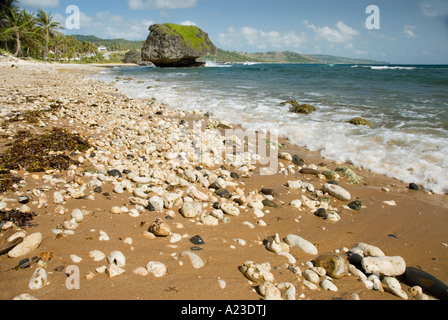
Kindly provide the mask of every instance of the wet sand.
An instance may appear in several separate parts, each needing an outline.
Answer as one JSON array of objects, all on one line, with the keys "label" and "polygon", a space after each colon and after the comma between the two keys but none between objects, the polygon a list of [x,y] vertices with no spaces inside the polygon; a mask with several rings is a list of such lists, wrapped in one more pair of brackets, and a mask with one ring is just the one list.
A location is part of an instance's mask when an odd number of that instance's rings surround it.
[{"label": "wet sand", "polygon": [[[358,185],[351,184],[341,176],[338,184],[350,192],[353,200],[361,200],[363,207],[360,212],[342,207],[348,203],[332,198],[330,204],[337,208],[341,219],[334,222],[317,217],[307,208],[296,209],[288,204],[306,193],[284,187],[289,180],[301,180],[311,183],[317,190],[326,182],[314,175],[296,173],[261,176],[254,170],[250,177],[238,179],[239,186],[247,193],[252,190],[258,192],[263,188],[273,189],[277,208],[262,208],[269,211],[262,219],[267,226],[261,226],[249,207],[241,207],[239,217],[231,217],[231,223],[220,223],[216,226],[205,226],[197,221],[184,218],[173,207],[174,219],[166,220],[173,232],[183,235],[182,240],[172,244],[169,237],[145,238],[144,233],[156,217],[164,218],[167,210],[160,212],[145,212],[135,219],[126,214],[110,214],[111,207],[129,204],[129,193],[115,194],[111,183],[102,184],[102,193],[108,192],[109,196],[95,194],[93,199],[70,199],[63,205],[67,210],[64,216],[54,213],[55,205],[51,196],[56,189],[48,191],[48,205],[38,209],[37,201],[26,204],[37,214],[33,221],[39,226],[26,229],[27,235],[40,231],[44,237],[40,247],[26,257],[31,258],[45,252],[52,252],[52,260],[41,260],[47,271],[49,283],[39,290],[29,290],[28,282],[38,264],[19,270],[13,270],[22,258],[9,258],[6,253],[0,257],[0,299],[9,300],[25,292],[41,300],[237,300],[258,300],[264,298],[255,290],[256,285],[243,276],[239,269],[243,262],[250,260],[259,263],[269,262],[276,282],[291,282],[297,289],[297,299],[321,300],[346,299],[355,292],[361,300],[402,300],[392,294],[369,289],[353,275],[333,281],[339,291],[310,290],[303,285],[303,277],[288,271],[286,258],[267,250],[262,241],[277,233],[282,238],[288,234],[296,234],[313,243],[321,254],[338,254],[346,258],[345,250],[360,242],[376,246],[389,256],[402,256],[408,265],[420,268],[448,284],[448,196],[431,194],[430,192],[410,190],[407,185],[397,180],[356,168],[355,172],[365,181]],[[30,92],[58,99],[58,91],[63,96],[71,91],[79,109],[71,108],[68,117],[45,119],[45,127],[18,122],[11,124],[9,130],[29,129],[40,132],[54,125],[82,133],[94,143],[99,134],[82,115],[96,97],[99,104],[122,95],[113,88],[105,85],[94,86],[92,81],[82,81],[83,75],[101,70],[96,66],[44,65],[30,62],[26,64],[3,62],[0,67],[1,108],[18,108],[6,102],[11,93]],[[108,255],[111,251],[120,250],[126,257],[125,273],[113,279],[94,270],[106,261],[94,262],[89,256],[90,250],[99,250]],[[20,171],[16,174],[26,179],[26,186],[0,195],[10,209],[22,207],[15,199],[22,195],[32,196],[32,190],[42,187],[44,173],[32,174]],[[323,158],[318,154],[290,144],[286,139],[280,139],[281,151],[300,156],[308,164],[313,164],[333,170],[342,165]],[[76,207],[89,212],[73,235],[58,237],[50,231],[61,223]],[[196,253],[203,259],[205,266],[195,270],[187,258],[179,260],[179,253],[194,246],[188,239],[198,234],[205,242]],[[167,274],[159,279],[151,275],[143,277],[132,273],[135,268],[146,265],[150,261],[162,261],[167,269]],[[69,290],[66,285],[67,277],[64,270],[71,265],[76,265],[80,271],[80,289]],[[302,272],[306,269],[304,263],[317,257],[305,253],[296,247],[290,250]],[[81,165],[75,177],[63,172],[57,175],[69,181],[77,177],[87,182],[91,178],[80,173],[90,165],[86,162]],[[17,231],[14,227],[0,232],[0,244]],[[7,143],[12,141],[1,131],[0,150],[5,151]],[[105,230],[110,237],[109,241],[98,241],[99,230]],[[113,114],[101,113],[102,121],[109,122],[108,116],[119,117],[120,109]],[[76,264],[69,257],[74,254],[84,259]],[[410,300],[415,300],[409,292],[409,286],[401,283]],[[169,118],[170,111],[162,115],[152,114],[155,118]],[[292,165],[290,161],[278,159],[285,167]],[[89,95],[89,105],[83,102],[82,95]],[[390,206],[383,202],[394,200],[397,206]],[[218,280],[225,280],[225,289],[219,286]],[[128,237],[132,238],[132,245],[123,242]],[[235,239],[245,239],[245,245],[238,243]],[[89,273],[94,275],[93,279],[85,279]],[[247,226],[244,221],[250,222],[255,228]],[[141,112],[137,108],[125,112]]]}]

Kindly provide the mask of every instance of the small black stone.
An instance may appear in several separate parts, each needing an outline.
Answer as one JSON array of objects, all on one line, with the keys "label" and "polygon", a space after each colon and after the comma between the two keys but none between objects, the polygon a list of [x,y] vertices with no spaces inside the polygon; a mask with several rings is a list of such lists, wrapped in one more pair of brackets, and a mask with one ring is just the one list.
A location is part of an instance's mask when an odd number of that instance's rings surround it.
[{"label": "small black stone", "polygon": [[102,188],[99,186],[97,187],[95,187],[94,190],[95,193],[101,193],[102,192]]},{"label": "small black stone", "polygon": [[276,208],[278,207],[276,203],[270,200],[266,199],[262,201],[263,205],[267,207],[271,207]]},{"label": "small black stone", "polygon": [[30,200],[28,196],[20,196],[18,200],[19,203],[23,204],[27,204]]},{"label": "small black stone", "polygon": [[418,185],[414,183],[410,183],[409,185],[409,189],[414,190],[419,190],[419,186]]},{"label": "small black stone", "polygon": [[124,169],[123,172],[123,174],[129,174],[131,171],[127,169]]},{"label": "small black stone", "polygon": [[122,177],[122,176],[121,172],[117,169],[113,169],[108,171],[109,176],[118,177]]},{"label": "small black stone", "polygon": [[162,111],[158,111],[157,110],[156,115],[163,115],[163,112]]},{"label": "small black stone", "polygon": [[220,207],[220,206],[219,202],[214,202],[212,206],[213,206],[214,209],[219,209]]},{"label": "small black stone", "polygon": [[151,203],[148,203],[147,207],[146,205],[146,210],[147,210],[151,212],[155,211],[155,209]]},{"label": "small black stone", "polygon": [[292,162],[297,165],[300,166],[301,166],[305,164],[305,161],[303,159],[296,155],[295,154],[292,158]]},{"label": "small black stone", "polygon": [[354,265],[360,264],[362,259],[364,258],[361,255],[357,254],[351,254],[348,259],[349,262]]},{"label": "small black stone", "polygon": [[261,190],[261,194],[262,193],[266,195],[272,195],[273,197],[274,193],[274,190],[272,189],[266,188],[262,188]]},{"label": "small black stone", "polygon": [[327,211],[326,213],[326,209],[322,208],[318,208],[320,209],[316,210],[314,214],[318,217],[326,219],[328,216]]},{"label": "small black stone", "polygon": [[195,245],[201,245],[205,244],[204,240],[198,235],[195,236],[190,239],[191,240],[189,241]]},{"label": "small black stone", "polygon": [[355,201],[354,201],[348,204],[349,208],[354,209],[352,210],[360,211],[362,207],[362,205],[361,201],[357,200]]},{"label": "small black stone", "polygon": [[103,196],[108,197],[110,196],[110,193],[109,192],[105,192],[104,194],[103,192]]},{"label": "small black stone", "polygon": [[195,251],[199,251],[204,249],[197,246],[192,246],[194,247],[190,247],[190,250]]},{"label": "small black stone", "polygon": [[338,185],[338,182],[334,181],[335,180],[331,180],[327,182],[329,184]]},{"label": "small black stone", "polygon": [[198,166],[195,166],[195,170],[200,171],[202,170],[202,167]]},{"label": "small black stone", "polygon": [[216,192],[216,194],[222,198],[224,198],[228,199],[232,196],[231,195],[229,191],[225,189],[222,189]]},{"label": "small black stone", "polygon": [[238,173],[234,172],[232,172],[231,171],[230,176],[235,179],[239,179],[239,177]]}]

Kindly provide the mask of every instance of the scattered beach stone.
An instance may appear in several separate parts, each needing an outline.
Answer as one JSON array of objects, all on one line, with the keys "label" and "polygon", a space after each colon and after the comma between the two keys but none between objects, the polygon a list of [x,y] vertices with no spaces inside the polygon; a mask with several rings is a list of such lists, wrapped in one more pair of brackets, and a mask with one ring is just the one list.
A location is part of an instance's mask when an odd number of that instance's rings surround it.
[{"label": "scattered beach stone", "polygon": [[42,239],[42,234],[39,232],[30,235],[24,238],[23,241],[8,252],[8,256],[11,258],[15,258],[27,255],[39,247],[41,243]]},{"label": "scattered beach stone", "polygon": [[351,168],[343,166],[341,167],[336,168],[337,173],[338,172],[341,172],[348,180],[350,183],[355,184],[359,184],[363,182],[362,178],[354,172]]},{"label": "scattered beach stone", "polygon": [[114,263],[111,263],[105,270],[107,274],[108,274],[110,278],[113,278],[123,274],[124,272],[125,274],[125,270],[121,268]]},{"label": "scattered beach stone", "polygon": [[402,290],[400,282],[396,279],[396,278],[388,276],[384,276],[381,280],[384,286],[384,290],[388,291],[401,298],[407,301],[408,297],[404,290]]},{"label": "scattered beach stone", "polygon": [[338,199],[342,201],[350,201],[351,197],[350,193],[346,190],[339,186],[327,183],[323,185],[322,191],[325,192],[326,192]]},{"label": "scattered beach stone", "polygon": [[108,173],[109,176],[121,178],[122,176],[122,172],[121,174],[120,170],[116,169],[111,169],[113,170],[109,170]]},{"label": "scattered beach stone", "polygon": [[114,251],[110,253],[107,258],[109,264],[113,264],[119,267],[125,266],[126,262],[126,259],[123,253],[119,251]]},{"label": "scattered beach stone", "polygon": [[302,174],[307,174],[316,175],[320,174],[319,170],[314,169],[310,168],[303,168],[298,171]]},{"label": "scattered beach stone", "polygon": [[156,218],[150,226],[148,230],[150,232],[151,232],[157,236],[162,237],[166,237],[170,235],[171,233],[171,229],[168,224],[161,219],[160,218]]},{"label": "scattered beach stone", "polygon": [[188,251],[182,251],[179,257],[181,259],[186,256],[188,256],[189,257],[192,264],[193,268],[197,269],[201,268],[205,265],[202,259],[195,253]]},{"label": "scattered beach stone", "polygon": [[328,279],[324,279],[320,284],[321,288],[328,291],[337,292],[338,290],[337,286],[332,282]]},{"label": "scattered beach stone", "polygon": [[356,117],[352,119],[346,122],[349,123],[353,125],[359,126],[361,125],[365,126],[372,127],[372,124],[367,120],[363,118],[359,117]]},{"label": "scattered beach stone", "polygon": [[347,261],[338,255],[320,255],[315,261],[315,266],[324,268],[327,274],[331,277],[335,279],[339,279],[343,277],[348,275],[349,270]]},{"label": "scattered beach stone", "polygon": [[146,266],[147,271],[157,278],[163,277],[167,272],[166,266],[161,262],[157,262],[151,261]]},{"label": "scattered beach stone", "polygon": [[274,201],[266,199],[265,198],[262,202],[264,206],[268,207],[277,208],[278,206]]},{"label": "scattered beach stone", "polygon": [[420,189],[418,185],[414,183],[410,183],[409,185],[409,189],[412,190],[416,190],[418,191]]},{"label": "scattered beach stone", "polygon": [[198,235],[195,236],[191,238],[190,237],[190,242],[194,244],[195,245],[201,245],[205,244],[204,240]]},{"label": "scattered beach stone", "polygon": [[200,211],[198,210],[198,206],[195,206],[194,203],[190,202],[184,202],[181,207],[180,212],[185,218],[194,218],[200,214]]},{"label": "scattered beach stone", "polygon": [[40,267],[38,267],[34,272],[32,276],[29,281],[29,285],[28,285],[31,290],[37,290],[41,289],[47,284],[48,280],[48,276],[46,270]]},{"label": "scattered beach stone", "polygon": [[297,155],[295,155],[292,157],[292,161],[295,165],[299,166],[303,166],[305,163],[305,162],[302,158]]},{"label": "scattered beach stone", "polygon": [[316,111],[317,109],[317,108],[311,105],[307,104],[304,104],[300,105],[293,105],[289,111],[294,113],[307,114],[307,115],[312,113]]},{"label": "scattered beach stone", "polygon": [[262,188],[261,190],[261,194],[262,193],[266,195],[270,195],[273,196],[274,194],[274,190],[272,189],[266,188]]},{"label": "scattered beach stone", "polygon": [[362,202],[358,200],[357,200],[355,201],[354,201],[348,204],[348,207],[353,210],[360,211],[362,207]]},{"label": "scattered beach stone", "polygon": [[383,276],[390,276],[390,277],[402,275],[406,270],[406,264],[403,258],[399,256],[372,256],[368,257],[364,257],[361,262],[361,264],[366,273],[378,273]]},{"label": "scattered beach stone", "polygon": [[317,217],[324,218],[324,219],[328,218],[328,216],[327,212],[325,208],[318,208],[314,213]]},{"label": "scattered beach stone", "polygon": [[239,216],[240,214],[240,210],[230,202],[224,202],[220,204],[220,208],[225,214],[233,216]]},{"label": "scattered beach stone", "polygon": [[350,253],[355,254],[357,254],[362,257],[373,256],[385,256],[384,252],[382,250],[375,246],[364,243],[360,243],[356,244],[350,249]]},{"label": "scattered beach stone", "polygon": [[405,272],[403,276],[406,283],[412,286],[417,286],[421,287],[423,291],[433,296],[438,299],[443,300],[448,300],[448,286],[444,283],[432,275],[420,269],[413,267],[407,267]]},{"label": "scattered beach stone", "polygon": [[313,255],[317,255],[318,251],[314,244],[304,239],[299,236],[292,234],[288,234],[284,239],[285,242],[291,246],[300,248],[303,251],[309,254]]},{"label": "scattered beach stone", "polygon": [[247,278],[252,281],[256,283],[262,283],[266,281],[270,282],[274,282],[274,277],[271,272],[271,265],[267,262],[260,264],[256,263],[252,261],[245,261],[239,268],[240,272]]},{"label": "scattered beach stone", "polygon": [[4,245],[0,247],[0,255],[7,253],[14,248],[14,247],[23,242],[24,238],[22,237],[18,237],[10,241],[8,238],[8,242],[4,244]]}]

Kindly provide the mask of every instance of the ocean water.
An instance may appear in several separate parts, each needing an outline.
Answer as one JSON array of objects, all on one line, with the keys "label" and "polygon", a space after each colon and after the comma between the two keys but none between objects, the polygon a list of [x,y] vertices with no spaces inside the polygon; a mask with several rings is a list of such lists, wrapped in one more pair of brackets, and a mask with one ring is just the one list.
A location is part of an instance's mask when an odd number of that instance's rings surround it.
[{"label": "ocean water", "polygon": [[[317,151],[330,160],[350,161],[356,166],[395,178],[407,183],[414,182],[436,193],[448,193],[448,66],[408,65],[312,65],[290,64],[222,64],[208,63],[205,68],[162,69],[151,67],[117,67],[106,69],[94,78],[115,85],[123,93],[134,98],[154,98],[174,108],[186,111],[201,110],[221,119],[255,130],[278,130],[280,135],[288,137],[292,143]],[[318,110],[310,115],[302,115],[288,112],[290,106],[280,103],[290,99],[314,105]],[[363,126],[357,127],[345,122],[355,117],[362,117],[373,123],[373,128]],[[122,80],[131,77],[132,81]]]}]

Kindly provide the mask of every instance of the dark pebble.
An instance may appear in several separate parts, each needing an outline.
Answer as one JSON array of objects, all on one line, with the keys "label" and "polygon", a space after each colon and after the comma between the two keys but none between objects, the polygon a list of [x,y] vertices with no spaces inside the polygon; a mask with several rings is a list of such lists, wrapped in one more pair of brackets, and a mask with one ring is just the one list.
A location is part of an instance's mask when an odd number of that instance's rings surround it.
[{"label": "dark pebble", "polygon": [[156,115],[163,115],[163,112],[162,111],[158,111],[157,110]]},{"label": "dark pebble", "polygon": [[362,207],[362,205],[361,201],[357,200],[355,201],[354,201],[348,204],[349,208],[354,209],[352,210],[360,211]]},{"label": "dark pebble", "polygon": [[266,195],[270,195],[273,196],[274,194],[274,190],[272,189],[267,188],[263,188],[262,187],[261,192]]},{"label": "dark pebble", "polygon": [[409,189],[414,190],[419,190],[419,186],[418,185],[414,183],[410,183],[409,185]]},{"label": "dark pebble", "polygon": [[101,193],[102,192],[102,188],[99,186],[97,187],[95,187],[94,190],[95,193]]},{"label": "dark pebble", "polygon": [[148,203],[147,207],[146,205],[146,210],[147,210],[151,212],[155,211],[155,209],[151,203]]},{"label": "dark pebble", "polygon": [[109,192],[105,192],[104,194],[103,192],[103,196],[108,197],[110,197],[110,193]]},{"label": "dark pebble", "polygon": [[351,254],[348,259],[348,261],[352,264],[356,266],[360,264],[361,264],[361,262],[363,258],[361,255],[354,253],[356,254]]},{"label": "dark pebble", "polygon": [[129,174],[131,171],[127,169],[124,169],[123,172],[123,174]]},{"label": "dark pebble", "polygon": [[244,201],[240,198],[234,198],[234,202],[238,204],[239,205],[244,205]]},{"label": "dark pebble", "polygon": [[428,273],[420,269],[412,267],[407,267],[405,272],[403,276],[405,281],[411,286],[420,286],[423,290],[425,292],[441,300],[448,300],[448,286],[435,277]]},{"label": "dark pebble", "polygon": [[327,182],[329,184],[338,185],[338,182],[334,181],[335,180],[331,180]]},{"label": "dark pebble", "polygon": [[20,196],[18,200],[19,203],[23,204],[27,204],[30,200],[31,199],[27,196]]},{"label": "dark pebble", "polygon": [[322,208],[320,208],[316,210],[314,214],[318,217],[326,219],[328,216],[327,211],[326,213],[326,209]]},{"label": "dark pebble", "polygon": [[296,155],[295,154],[292,158],[292,162],[297,165],[300,166],[304,165],[305,163],[303,159]]},{"label": "dark pebble", "polygon": [[109,176],[118,177],[122,177],[122,176],[121,172],[117,169],[111,169],[113,170],[109,170],[108,173]]},{"label": "dark pebble", "polygon": [[232,196],[231,195],[228,190],[224,189],[222,189],[216,192],[216,194],[222,198],[224,198],[228,199]]},{"label": "dark pebble", "polygon": [[195,236],[190,239],[191,240],[189,241],[195,245],[201,245],[205,244],[204,240],[198,235]]},{"label": "dark pebble", "polygon": [[199,251],[204,249],[197,246],[192,246],[194,247],[190,247],[190,250],[195,251]]},{"label": "dark pebble", "polygon": [[213,206],[214,209],[220,209],[220,205],[219,202],[214,202],[212,206]]},{"label": "dark pebble", "polygon": [[266,199],[262,201],[263,205],[267,207],[271,207],[276,208],[278,207],[276,203],[270,200]]},{"label": "dark pebble", "polygon": [[239,177],[238,173],[234,172],[232,172],[231,171],[230,176],[235,179],[239,179]]},{"label": "dark pebble", "polygon": [[309,168],[303,168],[299,171],[301,174],[305,174],[318,175],[320,172],[317,170]]}]

